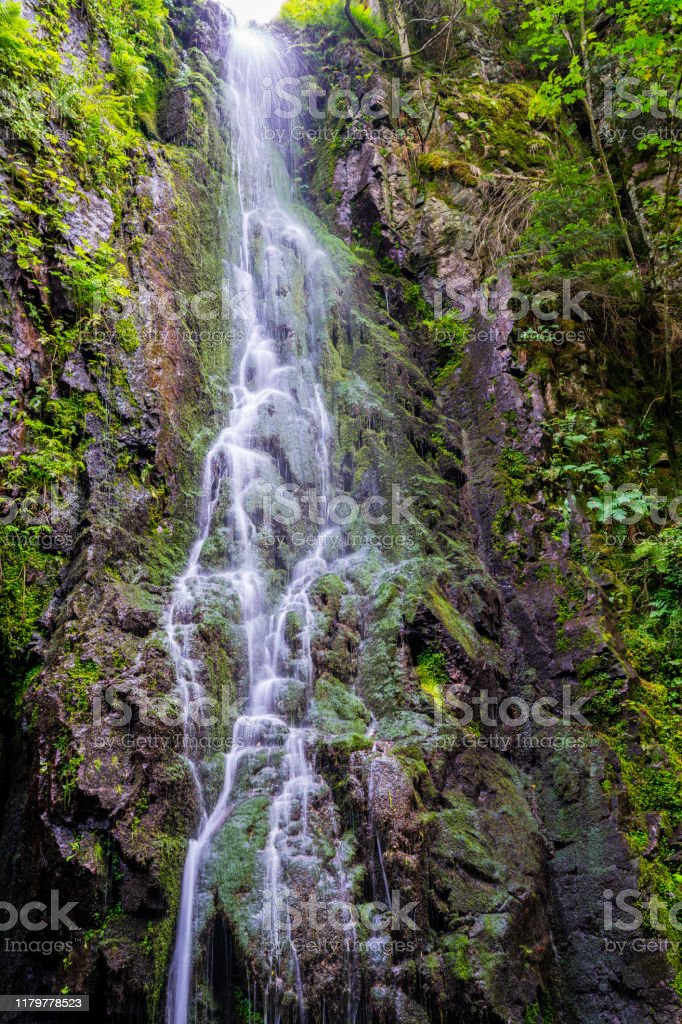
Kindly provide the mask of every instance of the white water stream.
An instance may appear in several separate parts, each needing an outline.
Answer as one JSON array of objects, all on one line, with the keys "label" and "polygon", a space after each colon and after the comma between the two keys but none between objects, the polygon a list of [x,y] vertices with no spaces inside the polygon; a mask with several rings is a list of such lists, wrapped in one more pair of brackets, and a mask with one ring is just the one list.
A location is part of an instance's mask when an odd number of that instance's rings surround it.
[{"label": "white water stream", "polygon": [[[167,1024],[186,1024],[194,1020],[195,964],[199,935],[202,874],[213,841],[231,813],[251,760],[265,751],[281,764],[281,784],[270,805],[269,833],[262,857],[265,978],[263,1004],[266,1024],[279,1024],[283,974],[294,978],[301,1022],[305,1019],[303,984],[286,917],[282,921],[283,858],[311,858],[308,830],[309,797],[321,783],[308,762],[306,722],[286,720],[281,711],[283,696],[293,687],[310,694],[313,683],[311,643],[315,620],[310,598],[312,586],[330,568],[336,533],[323,524],[299,550],[304,554],[289,570],[289,581],[278,592],[272,581],[272,551],[267,551],[258,494],[285,476],[326,496],[329,484],[328,421],[314,369],[331,272],[326,256],[289,208],[289,179],[280,156],[266,139],[262,107],[263,81],[291,75],[274,40],[262,31],[238,28],[231,33],[229,98],[234,176],[239,192],[241,235],[239,258],[231,268],[237,334],[229,420],[205,459],[198,535],[183,576],[178,580],[167,621],[167,634],[185,714],[185,742],[199,797],[201,820],[196,835],[190,842],[184,869],[177,933],[168,986]],[[220,794],[210,808],[202,760],[195,752],[197,732],[193,710],[206,697],[201,666],[194,653],[195,623],[200,596],[218,585],[238,596],[249,677],[241,682],[247,705],[234,723],[231,747],[224,755],[224,772]],[[230,532],[229,557],[220,568],[202,566],[202,553],[220,514]],[[219,498],[229,488],[230,506],[226,519]],[[297,622],[298,640],[292,645],[288,631],[292,618]]]}]

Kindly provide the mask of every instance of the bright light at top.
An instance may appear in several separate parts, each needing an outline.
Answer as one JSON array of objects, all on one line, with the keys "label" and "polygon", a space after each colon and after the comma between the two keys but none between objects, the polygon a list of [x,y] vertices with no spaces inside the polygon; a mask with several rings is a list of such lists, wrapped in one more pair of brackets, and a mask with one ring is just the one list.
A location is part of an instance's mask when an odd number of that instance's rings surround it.
[{"label": "bright light at top", "polygon": [[239,23],[246,23],[253,21],[262,24],[269,22],[279,13],[283,0],[224,0],[226,7],[233,11]]}]

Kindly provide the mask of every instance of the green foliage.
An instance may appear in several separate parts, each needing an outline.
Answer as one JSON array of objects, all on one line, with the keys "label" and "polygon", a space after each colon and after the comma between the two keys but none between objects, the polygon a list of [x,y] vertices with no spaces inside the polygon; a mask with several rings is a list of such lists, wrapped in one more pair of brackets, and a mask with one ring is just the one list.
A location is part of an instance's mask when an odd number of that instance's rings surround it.
[{"label": "green foliage", "polygon": [[[561,416],[557,416],[548,421],[548,432],[552,438],[553,448],[552,462],[544,474],[547,482],[569,481],[575,491],[588,495],[593,504],[587,504],[599,514],[602,509],[605,514],[599,521],[608,521],[608,509],[619,510],[619,514],[612,517],[616,521],[624,521],[623,511],[631,504],[635,514],[644,515],[650,510],[650,504],[643,493],[651,472],[648,462],[648,451],[645,434],[640,434],[633,440],[628,431],[622,428],[602,425],[589,413],[571,411]],[[625,485],[629,488],[618,494],[611,491]]]},{"label": "green foliage", "polygon": [[126,268],[113,248],[106,243],[100,243],[96,250],[91,251],[81,245],[76,244],[71,251],[63,255],[64,269],[59,271],[54,275],[60,278],[71,292],[75,306],[87,312],[98,311],[118,298],[130,297],[130,292],[126,285],[127,273]]},{"label": "green foliage", "polygon": [[[638,488],[634,485],[631,489],[613,494],[609,491],[602,496],[594,497],[588,500],[587,507],[596,513],[597,522],[601,523],[612,522],[621,523],[626,522],[633,517],[646,515],[650,509],[650,499]],[[580,467],[569,467],[575,470]]]},{"label": "green foliage", "polygon": [[[431,315],[421,321],[419,327],[425,334],[428,342],[435,354],[437,368],[435,383],[440,384],[447,380],[460,366],[463,359],[465,347],[470,342],[471,325],[463,321],[456,310],[450,310],[435,320]],[[417,308],[430,312],[429,308],[425,305]]]},{"label": "green foliage", "polygon": [[[682,48],[682,5],[679,0],[619,0],[607,7],[599,0],[544,0],[540,4],[526,0],[527,20],[523,26],[527,31],[534,62],[548,74],[532,103],[533,112],[545,116],[555,115],[563,105],[581,101],[591,103],[598,73],[627,74],[632,82],[638,78],[640,86],[648,85],[633,99],[630,92],[619,101],[621,113],[635,108],[646,114],[655,102],[660,110],[673,103],[677,89]],[[608,31],[602,30],[608,17]]]},{"label": "green foliage", "polygon": [[46,67],[59,61],[57,54],[46,45],[41,45],[35,37],[31,23],[23,17],[21,3],[10,0],[0,0],[0,68],[5,75],[16,77],[34,74],[44,71]]},{"label": "green foliage", "polygon": [[240,989],[236,989],[234,996],[235,1008],[237,1015],[237,1024],[263,1024],[263,1016],[259,1011],[253,1008],[249,996],[245,995]]},{"label": "green foliage", "polygon": [[586,85],[581,64],[579,48],[581,42],[588,43],[594,39],[594,32],[588,35],[585,30],[586,22],[593,22],[601,5],[598,0],[545,0],[540,4],[526,3],[528,19],[523,26],[530,32],[528,41],[533,53],[533,59],[543,71],[549,70],[547,81],[543,83],[533,102],[533,112],[544,116],[556,114],[564,104],[569,104],[586,98]]},{"label": "green foliage", "polygon": [[[563,279],[570,277],[575,291],[578,287],[625,302],[638,301],[640,285],[631,265],[617,254],[620,231],[611,214],[608,187],[589,164],[569,158],[556,160],[545,184],[534,191],[529,226],[520,238],[513,260],[533,286],[552,286],[561,293]],[[587,295],[587,306],[593,306],[596,299]]]},{"label": "green foliage", "polygon": [[0,655],[10,683],[21,684],[25,667],[25,652],[57,584],[64,560],[49,550],[42,550],[40,546],[40,531],[36,529],[30,534],[26,531],[5,527],[0,538]]},{"label": "green foliage", "polygon": [[[618,95],[613,113],[619,115],[647,115],[655,109],[661,114],[674,116],[679,113],[680,66],[682,58],[682,3],[678,0],[639,0],[627,3],[623,1],[614,5],[615,25],[609,35],[595,41],[595,50],[600,60],[608,65],[613,75],[626,75],[632,89]],[[656,129],[667,121],[664,115],[639,142],[639,149],[653,149],[663,155],[682,151],[682,139],[678,134]]]},{"label": "green foliage", "polygon": [[78,782],[78,776],[80,767],[84,760],[83,754],[76,754],[65,762],[60,765],[57,773],[62,789],[62,793],[63,803],[65,808],[69,807]]},{"label": "green foliage", "polygon": [[550,998],[546,993],[542,993],[539,999],[524,1010],[524,1016],[523,1020],[524,1024],[554,1024],[556,1018],[553,1009]]},{"label": "green foliage", "polygon": [[[152,126],[160,76],[178,61],[167,47],[166,11],[162,0],[133,0],[127,4],[87,0],[84,10],[91,33],[78,55],[63,64],[58,49],[68,28],[69,0],[48,0],[36,10],[40,31],[22,17],[19,3],[0,1],[0,117],[8,151],[0,160],[2,175],[0,199],[1,252],[12,262],[20,312],[41,343],[46,365],[41,381],[24,397],[4,411],[22,438],[21,448],[0,457],[4,489],[11,495],[13,514],[0,526],[0,599],[1,649],[9,677],[19,685],[27,664],[27,650],[65,561],[54,545],[50,523],[52,487],[80,477],[88,444],[87,415],[108,424],[116,414],[105,410],[96,392],[70,392],[58,381],[67,356],[80,347],[91,370],[110,386],[127,390],[125,375],[112,356],[112,343],[130,355],[140,344],[134,322],[128,318],[110,330],[106,319],[128,293],[128,269],[116,241],[94,244],[73,237],[68,218],[76,205],[88,206],[92,189],[104,193],[117,219],[131,200],[131,188],[146,156],[144,134]],[[41,513],[30,519],[23,510],[35,508]],[[60,294],[60,313],[55,314],[54,295]]]},{"label": "green foliage", "polygon": [[112,52],[111,61],[115,83],[122,94],[135,101],[146,91],[151,83],[151,75],[141,58],[130,45],[120,43],[116,51]]},{"label": "green foliage", "polygon": [[65,477],[74,477],[84,468],[83,456],[87,443],[84,438],[84,426],[85,416],[88,411],[100,412],[100,401],[95,394],[75,394],[68,398],[58,398],[53,395],[50,386],[40,384],[30,402],[28,408],[17,413],[16,417],[24,425],[26,432],[25,450],[18,454],[12,453],[0,457],[0,467],[4,472],[6,483],[25,493],[35,492],[40,493],[49,483],[57,483]]},{"label": "green foliage", "polygon": [[[650,400],[640,395],[641,404],[623,415],[626,392],[611,381],[608,397],[618,411],[597,417],[591,412],[574,410],[552,419],[547,432],[553,443],[551,466],[545,471],[544,492],[556,506],[569,490],[593,521],[590,540],[578,540],[573,512],[567,528],[572,536],[572,551],[591,587],[596,585],[610,611],[603,621],[603,636],[612,652],[586,658],[578,670],[582,694],[591,696],[584,711],[618,757],[630,815],[630,839],[640,859],[640,889],[656,893],[669,902],[679,885],[673,839],[682,819],[682,582],[682,526],[671,513],[658,515],[668,504],[673,477],[664,468],[661,480],[657,468],[660,445],[659,428],[646,417]],[[611,644],[611,624],[615,621],[635,677],[614,672],[613,655],[622,660],[622,647]],[[647,814],[655,814],[661,830],[654,845],[645,826]],[[680,957],[672,951],[671,960],[676,971],[680,972]],[[656,497],[661,486],[668,499]],[[568,609],[560,603],[560,617]]]},{"label": "green foliage", "polygon": [[682,528],[678,522],[634,546],[628,566],[628,581],[633,597],[631,610],[623,622],[623,632],[630,656],[642,675],[665,688],[671,703],[682,711]]},{"label": "green foliage", "polygon": [[[679,68],[682,49],[682,3],[678,0],[664,5],[658,0],[619,1],[606,8],[600,0],[545,0],[540,4],[526,0],[528,17],[523,26],[527,31],[533,60],[547,74],[531,105],[531,115],[553,117],[564,107],[577,106],[587,120],[592,145],[599,158],[600,167],[608,188],[611,210],[614,215],[630,261],[637,262],[614,179],[616,160],[610,164],[598,125],[603,113],[607,122],[613,117],[611,96],[605,110],[600,107],[603,81],[622,75],[638,83],[634,97],[629,94],[630,111],[619,102],[619,114],[645,115],[663,99],[671,113],[679,88]],[[651,140],[645,140],[643,148],[655,148],[669,155],[682,149],[678,133],[653,129]],[[668,348],[667,384],[669,390],[671,373]],[[669,180],[665,188],[667,205],[670,189]]]},{"label": "green foliage", "polygon": [[443,706],[444,692],[450,681],[444,653],[429,649],[420,655],[417,661],[416,672],[421,689],[433,701],[435,706],[440,710]]},{"label": "green foliage", "polygon": [[[280,16],[284,21],[296,28],[321,28],[343,34],[354,34],[345,16],[343,0],[286,0],[281,9]],[[372,14],[369,4],[353,3],[351,9],[353,16],[367,36],[378,38],[386,38],[390,33],[389,28],[382,19]]]},{"label": "green foliage", "polygon": [[[58,54],[50,47],[64,34],[69,6],[60,0],[54,0],[42,8],[38,19],[47,31],[47,38],[36,38],[31,25],[20,16],[20,5],[2,0],[0,4],[0,67],[10,78],[4,90],[9,103],[3,117],[19,132],[36,142],[49,133],[49,120],[54,117],[72,130],[68,144],[72,158],[93,183],[109,187],[121,180],[123,171],[129,167],[132,152],[139,147],[140,139],[137,129],[140,122],[149,130],[154,130],[158,67],[168,65],[172,58],[165,44],[165,8],[156,0],[136,0],[131,9],[99,0],[89,0],[86,6],[89,20],[95,31],[103,34],[111,49],[110,68],[102,68],[98,43],[94,39],[82,59],[67,71],[62,68]],[[23,81],[14,83],[11,79],[20,76]]]}]

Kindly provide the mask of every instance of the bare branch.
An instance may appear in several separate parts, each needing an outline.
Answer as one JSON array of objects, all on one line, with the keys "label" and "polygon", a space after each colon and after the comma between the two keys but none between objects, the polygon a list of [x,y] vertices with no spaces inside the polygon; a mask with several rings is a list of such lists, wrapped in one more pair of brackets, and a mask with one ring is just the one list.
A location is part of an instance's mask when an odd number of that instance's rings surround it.
[{"label": "bare branch", "polygon": [[[387,61],[401,61],[409,59],[421,53],[426,49],[438,38],[446,31],[450,29],[462,12],[463,7],[460,7],[450,20],[432,37],[418,49],[406,54],[398,56],[382,56],[382,60]],[[349,0],[347,0],[347,5],[349,5]]]},{"label": "bare branch", "polygon": [[351,0],[345,0],[344,9],[344,13],[348,21],[355,32],[367,45],[374,54],[382,59],[391,59],[385,57],[383,51],[377,47],[373,40],[368,37],[359,23],[353,14],[351,8]]}]

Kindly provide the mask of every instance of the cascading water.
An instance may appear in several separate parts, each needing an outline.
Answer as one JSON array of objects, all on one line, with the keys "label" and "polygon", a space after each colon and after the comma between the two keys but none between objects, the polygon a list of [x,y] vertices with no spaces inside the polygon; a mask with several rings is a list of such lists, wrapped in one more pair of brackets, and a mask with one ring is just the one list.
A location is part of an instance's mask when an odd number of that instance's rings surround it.
[{"label": "cascading water", "polygon": [[[308,821],[310,799],[324,799],[324,783],[313,771],[307,754],[306,703],[314,680],[311,642],[315,621],[310,590],[333,563],[338,534],[324,522],[308,534],[296,552],[296,538],[273,535],[262,504],[282,482],[317,492],[322,508],[329,489],[329,426],[315,372],[325,296],[332,273],[326,257],[310,233],[291,212],[289,177],[280,154],[267,142],[261,101],[265,81],[291,74],[276,43],[267,33],[235,27],[231,33],[229,98],[234,176],[238,188],[241,225],[239,252],[231,269],[236,337],[231,413],[205,462],[198,534],[185,573],[177,583],[166,626],[184,710],[186,751],[196,783],[201,818],[196,836],[190,842],[184,869],[176,941],[168,985],[167,1024],[185,1024],[195,1019],[197,945],[206,901],[203,878],[214,841],[246,792],[267,792],[270,802],[267,840],[261,854],[262,1008],[267,1024],[281,1021],[283,993],[295,996],[299,1021],[306,1020],[304,982],[291,934],[291,921],[287,906],[287,872],[312,879],[307,891],[322,878],[332,895],[347,897],[347,884],[339,857],[323,870],[317,862]],[[195,751],[202,726],[194,712],[206,699],[205,677],[194,649],[200,609],[208,592],[222,595],[226,606],[238,599],[245,652],[242,691],[245,707],[234,722],[230,749],[224,755],[218,796],[211,801],[211,767]],[[217,528],[228,534],[223,565],[205,564],[204,552]],[[347,1020],[354,1021],[356,1002],[351,979],[347,980]],[[302,711],[287,711],[302,692]]]}]

